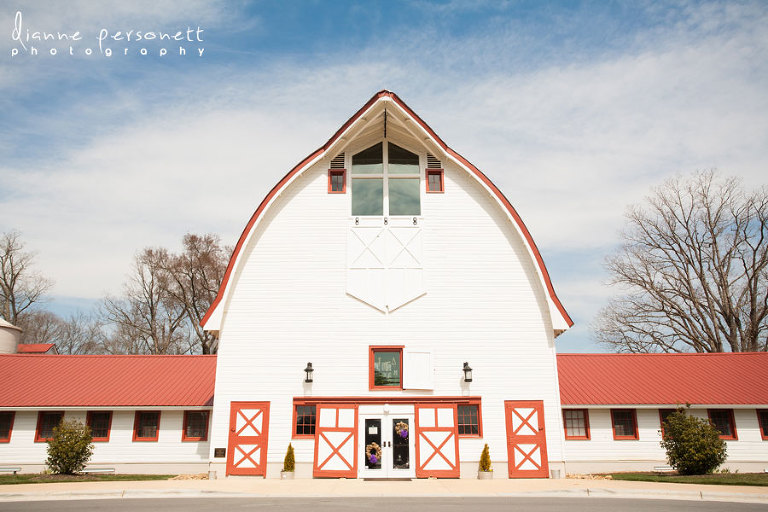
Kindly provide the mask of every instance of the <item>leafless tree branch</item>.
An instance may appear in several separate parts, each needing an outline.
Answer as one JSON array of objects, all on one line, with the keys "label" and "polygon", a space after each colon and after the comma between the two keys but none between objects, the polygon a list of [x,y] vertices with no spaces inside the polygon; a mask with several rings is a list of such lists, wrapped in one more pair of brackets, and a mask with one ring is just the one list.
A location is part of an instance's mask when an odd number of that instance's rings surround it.
[{"label": "leafless tree branch", "polygon": [[612,276],[612,284],[622,287],[627,293],[614,299],[599,315],[595,327],[597,340],[619,351],[636,352],[681,352],[764,351],[768,349],[768,242],[768,188],[745,194],[738,179],[720,177],[712,170],[684,178],[673,179],[656,189],[644,207],[636,206],[629,209],[621,248],[607,259],[607,267]]}]

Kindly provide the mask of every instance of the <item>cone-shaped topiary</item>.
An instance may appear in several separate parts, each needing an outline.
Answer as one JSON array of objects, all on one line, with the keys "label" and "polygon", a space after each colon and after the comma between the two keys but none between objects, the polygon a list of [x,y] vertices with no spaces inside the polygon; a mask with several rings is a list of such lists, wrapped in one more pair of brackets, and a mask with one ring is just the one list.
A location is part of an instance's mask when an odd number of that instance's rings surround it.
[{"label": "cone-shaped topiary", "polygon": [[284,460],[283,472],[295,472],[295,463],[294,450],[291,444],[289,442],[289,446]]},{"label": "cone-shaped topiary", "polygon": [[479,463],[479,470],[485,472],[492,471],[491,465],[491,461],[489,453],[489,448],[487,444],[485,444],[483,449],[481,455]]},{"label": "cone-shaped topiary", "polygon": [[53,473],[72,474],[82,471],[93,453],[92,437],[90,428],[77,420],[63,421],[53,429],[53,437],[47,441],[47,450],[48,456],[46,463]]}]

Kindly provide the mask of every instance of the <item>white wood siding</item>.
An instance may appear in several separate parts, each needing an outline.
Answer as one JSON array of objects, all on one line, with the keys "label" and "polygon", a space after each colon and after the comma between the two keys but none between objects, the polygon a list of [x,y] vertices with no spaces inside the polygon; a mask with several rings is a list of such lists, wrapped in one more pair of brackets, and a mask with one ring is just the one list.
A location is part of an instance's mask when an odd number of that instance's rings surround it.
[{"label": "white wood siding", "polygon": [[[610,408],[588,409],[591,440],[565,440],[565,453],[567,464],[578,464],[582,471],[590,471],[588,467],[595,467],[594,471],[610,471],[612,466],[615,470],[627,469],[621,464],[632,462],[646,462],[646,471],[652,470],[653,466],[666,459],[665,453],[659,444],[661,440],[659,410],[646,408],[636,409],[637,415],[639,440],[614,440],[611,421]],[[763,441],[761,437],[756,410],[752,408],[733,409],[738,440],[726,440],[728,458],[724,466],[738,468],[741,463],[764,463],[768,468],[768,441]],[[707,420],[707,408],[692,408],[690,414]],[[590,466],[584,462],[601,463]]]},{"label": "white wood siding", "polygon": [[[544,400],[550,460],[562,462],[562,434],[551,322],[545,294],[525,246],[503,210],[471,176],[445,162],[445,194],[426,194],[421,183],[426,295],[387,315],[345,294],[347,230],[351,224],[349,194],[327,194],[327,161],[311,168],[281,192],[274,205],[265,212],[242,255],[243,261],[236,273],[221,325],[211,447],[226,447],[230,400],[267,400],[271,402],[268,461],[281,462],[289,442],[293,442],[298,463],[312,461],[312,440],[292,440],[292,398],[305,395],[324,396],[481,396],[484,439],[460,439],[461,460],[478,460],[484,442],[489,442],[493,461],[506,461],[504,400]],[[434,391],[371,392],[368,388],[368,345],[405,345],[405,349],[431,351],[434,368]],[[462,363],[467,360],[474,369],[474,383],[463,383]],[[303,384],[303,369],[309,360],[314,365],[314,384]]]},{"label": "white wood siding", "polygon": [[[182,442],[182,434],[184,410],[161,410],[159,437],[157,442],[133,442],[133,433],[135,410],[113,410],[109,442],[94,442],[94,452],[89,464],[157,463],[170,464],[203,463],[208,462],[210,442]],[[34,441],[38,415],[38,410],[16,410],[10,443],[0,443],[0,464],[5,465],[10,464],[35,465],[44,464],[47,457],[47,443]],[[87,410],[66,410],[64,420],[78,420],[85,424]]]}]

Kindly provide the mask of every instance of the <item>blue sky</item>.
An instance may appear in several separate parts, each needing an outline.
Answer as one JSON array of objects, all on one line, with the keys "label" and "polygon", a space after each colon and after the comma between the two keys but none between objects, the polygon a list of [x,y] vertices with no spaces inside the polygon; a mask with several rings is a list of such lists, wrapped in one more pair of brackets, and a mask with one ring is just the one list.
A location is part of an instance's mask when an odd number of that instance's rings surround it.
[{"label": "blue sky", "polygon": [[[764,185],[768,147],[768,5],[764,2],[594,2],[456,1],[320,2],[178,1],[82,2],[6,1],[0,11],[0,231],[18,229],[38,256],[38,269],[56,280],[51,307],[62,312],[88,308],[106,293],[118,293],[134,254],[145,245],[177,247],[184,232],[217,232],[231,245],[263,196],[287,170],[322,143],[377,90],[393,89],[451,145],[490,176],[518,209],[540,247],[561,299],[577,326],[557,340],[560,351],[596,351],[588,330],[595,313],[616,290],[607,287],[602,261],[618,242],[624,210],[670,176],[713,167],[742,178],[747,187]],[[132,30],[174,32],[201,27],[203,42],[103,41],[114,52],[110,58],[98,53],[98,34]],[[23,31],[81,32],[82,40],[70,43],[26,41],[25,46],[38,46],[38,56],[22,51],[12,34],[17,11],[22,11]],[[177,55],[180,43],[188,54]]]}]

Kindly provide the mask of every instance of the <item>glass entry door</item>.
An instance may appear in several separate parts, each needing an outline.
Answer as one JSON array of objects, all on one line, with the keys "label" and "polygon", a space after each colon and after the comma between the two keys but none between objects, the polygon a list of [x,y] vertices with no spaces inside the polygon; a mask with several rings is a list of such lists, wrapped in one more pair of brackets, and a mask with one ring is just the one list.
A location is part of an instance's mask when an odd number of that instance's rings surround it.
[{"label": "glass entry door", "polygon": [[360,420],[360,453],[359,477],[364,478],[415,478],[413,433],[412,428],[414,423],[412,414],[405,414],[389,413],[391,414],[361,415]]}]

